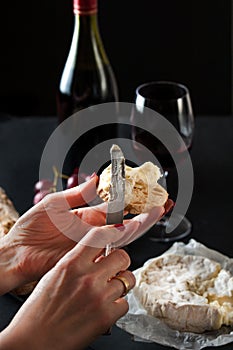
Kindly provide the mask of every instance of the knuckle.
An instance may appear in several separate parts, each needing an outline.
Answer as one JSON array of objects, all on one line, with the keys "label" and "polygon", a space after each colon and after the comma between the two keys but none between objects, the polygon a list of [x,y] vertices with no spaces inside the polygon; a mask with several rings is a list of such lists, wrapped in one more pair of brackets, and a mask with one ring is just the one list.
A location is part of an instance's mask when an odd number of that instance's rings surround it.
[{"label": "knuckle", "polygon": [[73,276],[74,273],[75,275],[75,267],[69,259],[65,259],[65,258],[59,261],[58,262],[54,268],[54,270],[55,270],[59,271],[57,272],[65,276]]},{"label": "knuckle", "polygon": [[50,205],[49,206],[56,204],[57,200],[57,196],[56,193],[48,193],[42,200],[41,202],[46,206]]},{"label": "knuckle", "polygon": [[127,254],[125,250],[121,249],[119,249],[115,251],[115,254],[118,254],[119,261],[121,262],[125,269],[129,267],[131,262],[129,255]]},{"label": "knuckle", "polygon": [[82,284],[84,288],[84,290],[91,291],[96,294],[96,299],[98,299],[98,303],[102,302],[101,301],[100,299],[101,295],[102,294],[98,293],[98,289],[96,287],[96,280],[97,280],[94,274],[84,274],[82,277]]}]

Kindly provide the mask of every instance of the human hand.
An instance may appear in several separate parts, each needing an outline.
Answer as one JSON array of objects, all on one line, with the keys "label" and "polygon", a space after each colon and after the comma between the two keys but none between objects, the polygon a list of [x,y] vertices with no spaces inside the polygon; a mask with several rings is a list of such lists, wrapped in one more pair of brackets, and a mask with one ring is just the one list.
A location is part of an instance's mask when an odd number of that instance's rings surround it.
[{"label": "human hand", "polygon": [[128,282],[128,291],[135,286],[135,278],[131,271],[126,270],[131,263],[126,251],[117,249],[112,251],[107,257],[103,257],[104,247],[112,241],[115,246],[124,245],[137,238],[152,226],[168,209],[172,203],[168,203],[165,209],[160,207],[151,209],[149,213],[141,214],[130,220],[126,220],[122,226],[111,226],[93,227],[80,241],[76,246],[63,256],[51,270],[43,276],[32,293],[20,309],[8,327],[0,334],[0,348],[22,350],[26,348],[41,349],[52,349],[63,350],[82,349],[93,342],[95,338],[104,333],[121,317],[128,311],[128,303],[122,296],[125,290],[123,283],[113,277],[117,275],[125,278]]},{"label": "human hand", "polygon": [[88,207],[71,210],[71,208],[82,206],[96,197],[96,183],[99,178],[95,175],[87,182],[77,187],[65,191],[57,192],[47,196],[21,216],[10,231],[1,241],[1,247],[11,247],[12,253],[12,257],[11,262],[15,275],[17,275],[18,283],[22,284],[39,279],[45,273],[68,251],[73,248],[92,226],[99,226],[105,224],[105,214],[103,210],[96,211],[96,208]]},{"label": "human hand", "polygon": [[[95,227],[89,235],[90,246],[79,243],[58,262],[40,281],[30,296],[18,312],[11,323],[2,333],[0,337],[0,348],[21,350],[26,348],[35,349],[53,349],[60,350],[82,349],[95,340],[96,337],[102,334],[108,329],[122,316],[128,311],[128,302],[121,297],[124,291],[124,287],[121,281],[111,278],[118,273],[128,281],[129,289],[133,288],[135,281],[134,275],[127,269],[130,263],[129,255],[123,250],[115,250],[106,257],[102,257],[103,249],[94,247],[91,241],[97,235],[103,243],[110,229],[106,226],[101,228]],[[136,232],[141,223],[132,220],[124,229],[126,236],[132,231]],[[121,233],[122,227],[112,227],[113,234]],[[105,238],[101,240],[102,234]]]}]

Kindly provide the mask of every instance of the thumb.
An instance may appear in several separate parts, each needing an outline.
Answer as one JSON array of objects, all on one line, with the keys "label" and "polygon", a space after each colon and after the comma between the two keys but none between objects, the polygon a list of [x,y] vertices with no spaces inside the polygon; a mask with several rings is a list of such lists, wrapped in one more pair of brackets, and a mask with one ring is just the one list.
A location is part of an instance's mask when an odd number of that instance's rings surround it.
[{"label": "thumb", "polygon": [[94,199],[97,196],[96,191],[96,185],[98,180],[98,176],[94,173],[90,178],[89,180],[83,183],[78,186],[58,192],[54,193],[53,196],[53,204],[57,207],[65,209],[76,208],[74,207],[82,206],[88,203]]}]

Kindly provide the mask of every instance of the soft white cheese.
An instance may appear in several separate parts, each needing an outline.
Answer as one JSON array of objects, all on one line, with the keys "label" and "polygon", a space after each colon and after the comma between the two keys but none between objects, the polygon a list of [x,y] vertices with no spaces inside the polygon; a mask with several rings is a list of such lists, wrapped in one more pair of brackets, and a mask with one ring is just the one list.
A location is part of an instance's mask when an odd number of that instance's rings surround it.
[{"label": "soft white cheese", "polygon": [[212,260],[200,256],[167,254],[160,257],[153,259],[142,268],[134,289],[134,293],[148,313],[161,319],[172,328],[183,331],[189,331],[199,333],[209,330],[217,329],[224,325],[228,325],[233,326],[233,278],[229,271],[222,269],[220,264]]},{"label": "soft white cheese", "polygon": [[[126,210],[133,214],[145,212],[156,206],[163,206],[166,202],[168,198],[168,194],[165,188],[156,182],[162,177],[159,167],[151,162],[146,162],[138,167],[133,168],[127,165],[125,167],[125,206]],[[108,167],[104,169],[99,178],[99,184],[97,189],[97,193],[103,200],[108,201],[109,197],[109,193],[111,178],[111,164]]]}]

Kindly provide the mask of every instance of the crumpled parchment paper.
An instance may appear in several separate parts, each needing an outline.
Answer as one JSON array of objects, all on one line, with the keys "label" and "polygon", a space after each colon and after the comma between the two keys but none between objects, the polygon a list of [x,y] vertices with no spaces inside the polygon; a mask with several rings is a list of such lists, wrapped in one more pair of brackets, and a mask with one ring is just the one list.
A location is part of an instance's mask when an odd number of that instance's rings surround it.
[{"label": "crumpled parchment paper", "polygon": [[[198,350],[210,346],[221,346],[233,342],[233,327],[223,327],[216,331],[211,331],[200,334],[185,332],[181,332],[170,329],[168,326],[158,319],[147,314],[147,312],[138,301],[132,289],[126,297],[129,304],[129,309],[128,313],[117,321],[117,326],[122,329],[133,335],[135,341],[150,342],[154,342],[181,350],[188,349],[193,349]],[[226,256],[216,251],[209,248],[193,239],[192,238],[186,246],[183,242],[175,242],[170,249],[163,254],[173,253],[180,254],[200,255],[219,262],[223,268],[230,271],[233,276],[233,259]],[[136,279],[140,271],[140,268],[134,271]],[[152,258],[147,261],[150,262]]]}]

